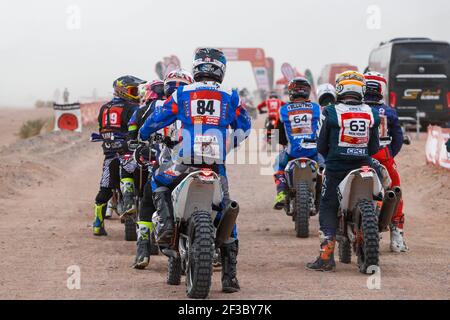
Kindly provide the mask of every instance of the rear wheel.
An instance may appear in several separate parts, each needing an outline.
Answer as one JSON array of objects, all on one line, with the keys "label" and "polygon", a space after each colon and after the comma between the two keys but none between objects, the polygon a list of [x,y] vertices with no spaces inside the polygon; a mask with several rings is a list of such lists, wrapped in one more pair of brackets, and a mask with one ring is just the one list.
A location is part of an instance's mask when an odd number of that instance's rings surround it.
[{"label": "rear wheel", "polygon": [[358,209],[361,216],[361,224],[360,229],[363,235],[363,243],[361,248],[359,248],[358,261],[359,268],[361,273],[371,273],[375,270],[369,270],[369,267],[378,266],[379,262],[379,239],[378,218],[376,211],[372,202],[367,200],[363,200],[358,203]]},{"label": "rear wheel", "polygon": [[137,241],[137,235],[136,224],[134,220],[130,218],[127,218],[124,223],[125,227],[125,240],[128,241]]},{"label": "rear wheel", "polygon": [[305,238],[309,237],[309,229],[310,207],[310,194],[309,187],[308,183],[304,181],[300,181],[296,189],[295,201],[294,205],[295,211],[295,224],[296,236],[300,238]]},{"label": "rear wheel", "polygon": [[210,290],[213,271],[214,247],[213,224],[211,218],[210,213],[206,212],[195,212],[192,216],[189,223],[188,232],[189,237],[188,244],[188,255],[186,275],[187,296],[190,298],[199,299],[205,299],[208,295]]},{"label": "rear wheel", "polygon": [[173,257],[169,257],[168,268],[167,280],[167,284],[172,285],[180,285],[181,281],[182,270],[181,265],[181,258],[179,257],[175,258]]},{"label": "rear wheel", "polygon": [[350,243],[348,239],[343,239],[345,240],[339,241],[339,261],[342,263],[346,264],[350,264],[351,263],[351,259],[352,253]]}]

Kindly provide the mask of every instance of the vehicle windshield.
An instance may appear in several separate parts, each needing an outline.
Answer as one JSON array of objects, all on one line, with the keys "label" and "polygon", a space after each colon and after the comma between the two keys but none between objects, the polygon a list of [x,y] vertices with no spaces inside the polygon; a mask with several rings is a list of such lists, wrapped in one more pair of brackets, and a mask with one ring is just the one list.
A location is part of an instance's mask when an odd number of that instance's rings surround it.
[{"label": "vehicle windshield", "polygon": [[450,62],[450,44],[423,43],[406,43],[404,44],[396,44],[394,49],[393,60],[395,60],[395,63],[413,63],[418,62],[437,63],[441,63]]}]

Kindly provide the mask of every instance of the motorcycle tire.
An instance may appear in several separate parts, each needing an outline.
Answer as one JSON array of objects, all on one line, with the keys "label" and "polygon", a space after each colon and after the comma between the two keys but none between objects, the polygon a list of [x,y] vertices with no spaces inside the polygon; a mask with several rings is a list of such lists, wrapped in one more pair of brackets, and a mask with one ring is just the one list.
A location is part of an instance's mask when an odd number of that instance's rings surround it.
[{"label": "motorcycle tire", "polygon": [[214,247],[214,231],[213,224],[210,213],[201,211],[199,212],[195,212],[190,219],[188,229],[188,255],[186,269],[186,290],[188,298],[199,299],[205,299],[209,294],[211,285],[211,281],[213,273]]},{"label": "motorcycle tire", "polygon": [[167,284],[170,285],[180,285],[181,281],[182,272],[181,259],[180,257],[175,258],[173,257],[169,257],[168,263]]},{"label": "motorcycle tire", "polygon": [[309,230],[310,208],[309,204],[310,200],[310,193],[308,183],[304,181],[300,181],[297,186],[296,191],[294,207],[295,225],[296,236],[299,238],[309,238]]},{"label": "motorcycle tire", "polygon": [[129,218],[124,221],[125,228],[125,241],[137,241],[137,229],[136,224],[134,220],[130,218]]},{"label": "motorcycle tire", "polygon": [[359,250],[358,259],[358,264],[360,272],[366,274],[371,273],[369,269],[372,266],[378,266],[379,262],[379,238],[378,217],[372,201],[366,200],[361,200],[358,204],[358,209],[361,216],[361,225],[360,227],[363,234],[363,240],[364,242],[362,246]]},{"label": "motorcycle tire", "polygon": [[339,246],[339,261],[342,263],[346,264],[350,264],[351,262],[352,252],[349,240],[343,240],[338,242]]}]

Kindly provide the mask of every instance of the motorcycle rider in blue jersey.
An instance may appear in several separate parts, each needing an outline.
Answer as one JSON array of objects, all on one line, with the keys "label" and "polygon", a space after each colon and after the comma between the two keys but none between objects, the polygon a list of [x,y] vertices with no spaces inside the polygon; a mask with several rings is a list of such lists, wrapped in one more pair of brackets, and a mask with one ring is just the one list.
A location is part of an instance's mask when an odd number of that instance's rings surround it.
[{"label": "motorcycle rider in blue jersey", "polygon": [[372,165],[371,156],[377,153],[379,149],[379,135],[378,131],[380,122],[378,112],[362,102],[365,89],[365,76],[355,71],[348,71],[339,75],[336,82],[337,104],[325,107],[321,116],[320,133],[318,143],[318,152],[325,158],[326,172],[323,186],[319,212],[320,234],[320,256],[314,261],[306,265],[307,270],[324,271],[335,271],[334,251],[336,242],[336,236],[338,225],[338,211],[339,207],[338,186],[347,175],[353,170]]},{"label": "motorcycle rider in blue jersey", "polygon": [[[154,229],[152,218],[153,214],[156,210],[153,201],[151,182],[151,178],[152,172],[157,168],[151,167],[150,169],[150,179],[144,184],[140,210],[139,211],[138,230],[137,251],[135,260],[133,266],[136,269],[144,269],[149,265],[152,245],[157,245],[151,243],[150,236]],[[157,107],[161,107],[164,103],[163,98],[171,96],[175,92],[178,87],[193,83],[193,79],[191,75],[183,70],[174,70],[165,77],[164,82],[155,80],[149,88],[151,92],[148,96],[153,99],[139,110],[134,124],[130,121],[129,125],[134,126],[137,138],[138,134],[138,130],[142,127],[146,120],[154,111]],[[150,147],[157,152],[156,156],[158,159],[161,152],[160,145]],[[167,136],[166,141],[171,145],[175,143]],[[163,154],[169,153],[168,151]]]},{"label": "motorcycle rider in blue jersey", "polygon": [[[307,79],[299,77],[290,81],[288,87],[288,91],[290,102],[284,105],[280,109],[277,124],[277,129],[279,129],[279,143],[286,147],[280,154],[275,168],[276,170],[274,177],[277,188],[277,195],[275,201],[274,209],[279,210],[283,209],[285,205],[287,185],[285,174],[285,169],[289,161],[299,158],[308,158],[317,161],[318,157],[317,149],[315,144],[308,143],[304,143],[305,139],[311,142],[317,139],[318,125],[320,118],[320,106],[309,101],[311,90],[311,86]],[[321,183],[317,183],[318,191],[321,187]]]},{"label": "motorcycle rider in blue jersey", "polygon": [[[364,99],[365,103],[378,111],[380,116],[380,151],[372,157],[380,162],[387,170],[392,181],[391,188],[400,187],[400,177],[395,159],[402,147],[404,139],[403,131],[399,122],[398,116],[394,108],[387,106],[384,102],[384,94],[387,89],[387,81],[382,74],[375,72],[369,72],[365,74],[366,82],[366,90]],[[390,228],[390,250],[397,253],[406,252],[409,250],[404,238],[404,231],[403,233],[405,219],[403,209],[403,199],[400,198],[397,209],[392,218]]]},{"label": "motorcycle rider in blue jersey", "polygon": [[[219,50],[211,48],[199,48],[195,54],[193,68],[194,84],[179,88],[166,102],[162,107],[156,109],[140,130],[141,139],[145,140],[149,138],[151,134],[179,120],[183,126],[182,134],[183,138],[179,150],[173,153],[171,160],[161,165],[153,175],[152,184],[154,202],[157,209],[161,225],[157,233],[159,243],[167,243],[172,238],[174,221],[172,215],[171,189],[180,181],[189,170],[208,167],[214,170],[220,176],[224,200],[222,204],[223,209],[230,201],[225,164],[227,153],[231,148],[235,148],[248,137],[251,127],[251,121],[245,109],[241,107],[238,92],[223,89],[221,85],[226,71],[226,59],[224,54]],[[222,277],[222,291],[229,293],[241,290],[236,275],[238,247],[237,233],[234,231],[229,240],[221,247]],[[232,135],[227,131],[230,127],[233,131]]]}]

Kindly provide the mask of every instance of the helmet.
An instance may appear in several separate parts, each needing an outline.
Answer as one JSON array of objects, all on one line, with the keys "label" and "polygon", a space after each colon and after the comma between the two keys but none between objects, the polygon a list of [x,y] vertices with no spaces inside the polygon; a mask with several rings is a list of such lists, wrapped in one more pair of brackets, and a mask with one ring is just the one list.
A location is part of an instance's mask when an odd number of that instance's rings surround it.
[{"label": "helmet", "polygon": [[154,80],[146,84],[146,92],[144,96],[144,102],[150,102],[156,100],[160,100],[164,99],[164,84],[162,81],[158,80]]},{"label": "helmet", "polygon": [[381,73],[375,72],[368,72],[364,75],[366,82],[366,91],[364,97],[365,102],[372,103],[378,103],[382,102],[387,86],[387,81]]},{"label": "helmet", "polygon": [[239,91],[239,95],[242,97],[246,97],[250,94],[249,93],[247,88],[243,88],[243,89]]},{"label": "helmet", "polygon": [[364,75],[356,71],[345,71],[337,76],[336,85],[336,91],[338,100],[344,101],[345,100],[351,100],[361,102],[363,98],[365,90],[365,80]]},{"label": "helmet", "polygon": [[325,106],[336,103],[336,91],[333,85],[329,84],[330,83],[327,83],[320,85],[317,90],[318,102],[320,106]]},{"label": "helmet", "polygon": [[140,99],[139,94],[139,85],[145,84],[145,81],[133,76],[123,76],[115,80],[113,84],[114,91],[114,95],[127,101],[135,103],[139,103]]},{"label": "helmet", "polygon": [[291,80],[288,85],[288,89],[289,99],[292,101],[299,99],[301,99],[308,100],[310,96],[311,90],[311,86],[307,79],[302,77],[298,77]]},{"label": "helmet", "polygon": [[269,99],[279,99],[279,95],[275,92],[270,92],[269,97]]},{"label": "helmet", "polygon": [[211,79],[220,83],[222,83],[225,75],[226,69],[226,58],[223,52],[217,49],[211,48],[199,48],[195,53],[193,65],[193,73],[195,81],[201,81],[205,78]]},{"label": "helmet", "polygon": [[194,82],[192,75],[188,72],[184,70],[180,69],[177,69],[168,73],[164,80],[164,92],[166,97],[167,97],[171,96],[173,92],[175,92],[178,87],[191,84]]}]

